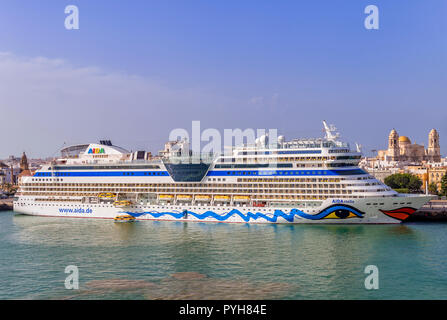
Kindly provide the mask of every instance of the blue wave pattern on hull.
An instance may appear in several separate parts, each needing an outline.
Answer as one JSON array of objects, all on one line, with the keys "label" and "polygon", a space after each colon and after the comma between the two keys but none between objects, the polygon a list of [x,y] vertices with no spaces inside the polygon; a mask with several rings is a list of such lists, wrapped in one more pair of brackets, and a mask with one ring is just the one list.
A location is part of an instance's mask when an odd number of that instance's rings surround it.
[{"label": "blue wave pattern on hull", "polygon": [[219,221],[225,221],[235,215],[240,216],[245,222],[249,222],[251,218],[255,221],[259,219],[263,219],[273,223],[277,222],[279,217],[280,217],[290,222],[294,221],[295,216],[310,220],[318,220],[323,219],[332,213],[341,210],[346,210],[354,214],[358,218],[363,218],[363,213],[350,206],[340,205],[335,205],[329,207],[314,215],[311,215],[297,209],[292,209],[288,214],[280,210],[275,210],[273,215],[269,216],[259,212],[254,213],[250,212],[244,214],[240,211],[236,209],[233,209],[229,212],[222,215],[216,213],[212,211],[207,211],[201,214],[186,210],[183,212],[155,212],[157,211],[139,213],[127,212],[126,213],[137,218],[146,215],[151,215],[152,217],[157,219],[167,215],[177,219],[183,219],[190,215],[195,217],[200,220],[203,220],[210,217]]}]

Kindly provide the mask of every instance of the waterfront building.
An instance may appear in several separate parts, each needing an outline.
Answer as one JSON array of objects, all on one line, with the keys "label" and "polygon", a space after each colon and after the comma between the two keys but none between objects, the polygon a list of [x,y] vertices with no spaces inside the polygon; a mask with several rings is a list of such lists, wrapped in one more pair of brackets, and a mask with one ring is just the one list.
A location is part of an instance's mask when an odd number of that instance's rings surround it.
[{"label": "waterfront building", "polygon": [[389,162],[406,162],[421,163],[422,161],[433,162],[441,162],[441,157],[438,132],[434,129],[431,130],[428,137],[428,146],[427,150],[423,145],[412,143],[410,139],[406,136],[400,136],[394,128],[389,134],[388,143],[388,149],[378,151],[378,159]]},{"label": "waterfront building", "polygon": [[12,165],[8,166],[3,163],[3,166],[0,165],[0,172],[3,176],[4,177],[3,179],[4,183],[10,183],[15,184],[17,179],[16,179],[20,172],[20,168],[16,166]]},{"label": "waterfront building", "polygon": [[365,170],[368,172],[376,178],[382,182],[384,182],[385,178],[393,174],[399,173],[401,169],[399,168],[389,168],[391,167],[385,168],[384,168],[364,167],[361,168]]},{"label": "waterfront building", "polygon": [[441,189],[441,180],[447,172],[447,166],[443,166],[445,167],[432,167],[427,169],[427,182],[429,186],[432,182],[433,183],[437,186],[438,193]]},{"label": "waterfront building", "polygon": [[[447,170],[447,165],[435,165],[432,163],[423,163],[420,165],[403,165],[399,166],[397,165],[393,167],[391,166],[386,166],[376,167],[370,164],[376,163],[372,160],[367,162],[363,160],[363,166],[360,167],[367,171],[380,181],[384,182],[385,178],[393,174],[400,173],[409,173],[415,175],[420,178],[422,182],[421,191],[426,192],[429,185],[433,182],[437,187],[439,192],[441,186],[441,181],[442,177],[446,174]],[[369,166],[365,165],[369,163]]]},{"label": "waterfront building", "polygon": [[44,160],[38,159],[28,159],[28,158],[25,152],[23,152],[21,158],[10,155],[7,159],[0,161],[0,174],[2,174],[4,183],[17,183],[20,176],[28,175],[40,168],[44,164],[49,162]]},{"label": "waterfront building", "polygon": [[407,165],[399,170],[399,173],[408,173],[412,174],[416,176],[422,181],[421,189],[424,193],[427,189],[430,182],[429,183],[428,176],[428,167],[425,165]]}]

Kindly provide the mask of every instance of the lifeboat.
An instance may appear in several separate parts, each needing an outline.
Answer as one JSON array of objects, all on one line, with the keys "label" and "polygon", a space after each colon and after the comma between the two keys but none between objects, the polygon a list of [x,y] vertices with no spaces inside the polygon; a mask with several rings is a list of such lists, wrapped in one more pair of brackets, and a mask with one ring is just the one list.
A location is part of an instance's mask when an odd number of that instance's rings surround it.
[{"label": "lifeboat", "polygon": [[192,196],[190,195],[177,195],[177,200],[191,200],[192,198]]},{"label": "lifeboat", "polygon": [[100,198],[113,198],[117,195],[114,193],[101,193],[97,196]]},{"label": "lifeboat", "polygon": [[210,196],[206,195],[196,195],[195,198],[196,201],[208,201],[212,198]]},{"label": "lifeboat", "polygon": [[174,198],[174,196],[172,195],[161,195],[160,194],[159,199],[164,200],[170,200]]},{"label": "lifeboat", "polygon": [[130,206],[132,205],[132,201],[128,200],[118,200],[120,201],[115,201],[114,204],[116,207],[125,207]]},{"label": "lifeboat", "polygon": [[130,215],[126,214],[122,214],[115,217],[114,220],[116,222],[132,222],[136,220],[136,218]]},{"label": "lifeboat", "polygon": [[232,198],[236,201],[249,201],[250,199],[250,197],[248,196],[235,196]]},{"label": "lifeboat", "polygon": [[214,200],[217,201],[228,201],[230,200],[230,196],[222,195],[216,195],[215,197],[214,195]]}]

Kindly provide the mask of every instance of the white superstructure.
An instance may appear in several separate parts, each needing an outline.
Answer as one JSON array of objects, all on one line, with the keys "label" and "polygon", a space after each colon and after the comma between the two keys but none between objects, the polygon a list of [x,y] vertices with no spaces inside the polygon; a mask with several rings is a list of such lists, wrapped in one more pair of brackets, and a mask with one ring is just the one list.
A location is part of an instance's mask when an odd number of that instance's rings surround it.
[{"label": "white superstructure", "polygon": [[183,149],[189,146],[185,141],[171,142],[169,151],[158,157],[152,157],[149,153],[141,151],[131,153],[106,141],[96,144],[74,146],[63,149],[61,158],[44,166],[32,176],[22,178],[14,203],[14,210],[19,213],[43,216],[97,218],[112,219],[121,214],[126,213],[140,220],[163,220],[274,223],[400,223],[429,200],[430,196],[400,195],[357,166],[362,155],[357,151],[352,151],[347,143],[340,142],[334,126],[329,126],[324,122],[326,137],[321,139],[298,139],[287,141],[281,135],[275,143],[269,143],[267,136],[259,138],[253,146],[247,145],[234,148],[230,155],[193,155]]}]

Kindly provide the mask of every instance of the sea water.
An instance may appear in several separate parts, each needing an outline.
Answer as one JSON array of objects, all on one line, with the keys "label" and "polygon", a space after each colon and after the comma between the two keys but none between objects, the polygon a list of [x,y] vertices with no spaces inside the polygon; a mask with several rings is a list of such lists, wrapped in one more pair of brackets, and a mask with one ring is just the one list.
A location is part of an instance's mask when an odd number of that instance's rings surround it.
[{"label": "sea water", "polygon": [[[0,299],[331,299],[447,299],[447,223],[409,223],[397,225],[270,225],[144,221],[129,223],[116,223],[111,220],[66,218],[49,218],[20,215],[3,211],[0,215]],[[364,271],[370,264],[377,267],[378,289],[366,289],[365,280],[370,274]],[[78,271],[79,289],[66,289],[66,278],[73,275],[65,272],[67,266],[74,266]]]}]

